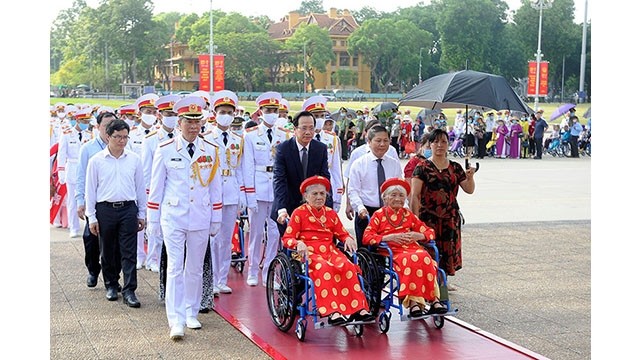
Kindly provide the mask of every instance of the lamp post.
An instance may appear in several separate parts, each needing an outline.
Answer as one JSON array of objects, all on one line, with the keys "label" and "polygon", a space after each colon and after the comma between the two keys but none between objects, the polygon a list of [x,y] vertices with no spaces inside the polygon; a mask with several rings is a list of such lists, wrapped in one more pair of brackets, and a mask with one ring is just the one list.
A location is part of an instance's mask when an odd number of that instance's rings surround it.
[{"label": "lamp post", "polygon": [[421,47],[420,49],[419,56],[419,66],[418,81],[419,85],[422,81],[422,52],[424,48]]},{"label": "lamp post", "polygon": [[209,63],[209,77],[210,83],[209,90],[210,96],[213,92],[213,17],[212,12],[213,4],[213,0],[210,0],[210,24],[209,29],[210,27],[209,44],[209,52],[210,56]]},{"label": "lamp post", "polygon": [[531,6],[535,9],[539,10],[539,16],[538,39],[538,43],[536,57],[537,66],[536,69],[536,80],[535,87],[536,85],[535,100],[535,110],[538,110],[539,94],[540,79],[540,75],[541,51],[541,44],[542,22],[542,13],[543,9],[551,7],[553,0],[531,0]]},{"label": "lamp post", "polygon": [[307,88],[306,71],[307,70],[306,68],[307,64],[306,59],[306,43],[308,42],[304,42],[303,47],[303,90],[305,93]]}]

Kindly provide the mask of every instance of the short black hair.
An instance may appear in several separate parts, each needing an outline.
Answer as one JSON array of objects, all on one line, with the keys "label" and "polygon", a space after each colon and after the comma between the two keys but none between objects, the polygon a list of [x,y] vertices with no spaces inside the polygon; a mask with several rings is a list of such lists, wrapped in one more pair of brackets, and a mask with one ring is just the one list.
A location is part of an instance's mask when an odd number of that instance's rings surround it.
[{"label": "short black hair", "polygon": [[315,118],[313,114],[311,112],[307,111],[301,111],[295,115],[292,121],[292,123],[294,127],[298,127],[299,119],[304,116],[308,116],[312,118],[313,119]]},{"label": "short black hair", "polygon": [[119,118],[118,117],[115,113],[111,112],[103,112],[99,114],[97,118],[96,117],[97,124],[99,124],[101,123],[103,118],[106,117],[110,116],[114,118],[115,119]]},{"label": "short black hair", "polygon": [[445,138],[449,143],[449,137],[448,133],[444,130],[440,128],[436,128],[430,132],[427,140],[431,143],[435,142],[438,138],[442,137]]},{"label": "short black hair", "polygon": [[129,134],[130,129],[129,125],[123,120],[119,119],[115,119],[107,125],[106,131],[107,135],[111,136],[114,132],[119,131],[126,129]]},{"label": "short black hair", "polygon": [[245,124],[245,129],[248,129],[254,127],[258,125],[254,120],[248,120]]},{"label": "short black hair", "polygon": [[385,132],[385,133],[389,138],[389,133],[385,127],[379,124],[372,127],[368,130],[367,135],[368,140],[371,141],[378,133]]}]

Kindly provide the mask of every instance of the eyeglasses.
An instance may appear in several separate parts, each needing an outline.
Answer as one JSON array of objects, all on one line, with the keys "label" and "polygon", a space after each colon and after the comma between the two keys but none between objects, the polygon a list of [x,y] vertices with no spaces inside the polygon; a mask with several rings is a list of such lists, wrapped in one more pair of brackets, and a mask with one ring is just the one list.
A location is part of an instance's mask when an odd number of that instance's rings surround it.
[{"label": "eyeglasses", "polygon": [[313,132],[315,131],[315,127],[298,127],[295,129],[297,129],[304,133],[309,132]]},{"label": "eyeglasses", "polygon": [[127,140],[131,137],[127,136],[117,135],[111,135],[113,136],[109,136],[112,138],[116,140],[116,141]]}]

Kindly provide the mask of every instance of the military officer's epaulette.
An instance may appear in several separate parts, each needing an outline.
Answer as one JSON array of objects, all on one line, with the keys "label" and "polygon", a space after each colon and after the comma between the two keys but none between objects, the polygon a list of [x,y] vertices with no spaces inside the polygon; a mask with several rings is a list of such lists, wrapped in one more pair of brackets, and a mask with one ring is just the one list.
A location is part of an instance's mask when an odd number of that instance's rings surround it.
[{"label": "military officer's epaulette", "polygon": [[159,144],[159,147],[161,147],[165,146],[174,142],[175,138],[171,138],[169,139],[168,139],[164,141]]},{"label": "military officer's epaulette", "polygon": [[248,133],[254,131],[258,129],[258,125],[256,126],[255,126],[245,129],[245,132]]},{"label": "military officer's epaulette", "polygon": [[156,134],[157,134],[157,130],[153,130],[155,131],[152,131],[149,133],[145,135],[145,138],[151,137],[152,136]]},{"label": "military officer's epaulette", "polygon": [[65,130],[63,130],[63,134],[70,134],[72,132],[70,128],[69,128]]}]

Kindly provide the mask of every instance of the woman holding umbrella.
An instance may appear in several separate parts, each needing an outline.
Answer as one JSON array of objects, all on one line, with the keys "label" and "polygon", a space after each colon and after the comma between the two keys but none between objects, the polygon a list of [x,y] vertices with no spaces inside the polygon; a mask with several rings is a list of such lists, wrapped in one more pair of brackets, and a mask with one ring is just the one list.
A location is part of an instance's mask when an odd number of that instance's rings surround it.
[{"label": "woman holding umbrella", "polygon": [[475,189],[474,173],[475,169],[471,167],[465,170],[460,164],[447,158],[448,142],[447,132],[441,129],[435,129],[430,134],[428,139],[432,153],[428,159],[418,164],[413,173],[411,183],[410,208],[427,226],[433,228],[436,234],[436,245],[441,256],[439,265],[450,277],[462,268],[461,235],[461,217],[457,200],[457,195],[460,187],[465,193],[472,194]]}]

